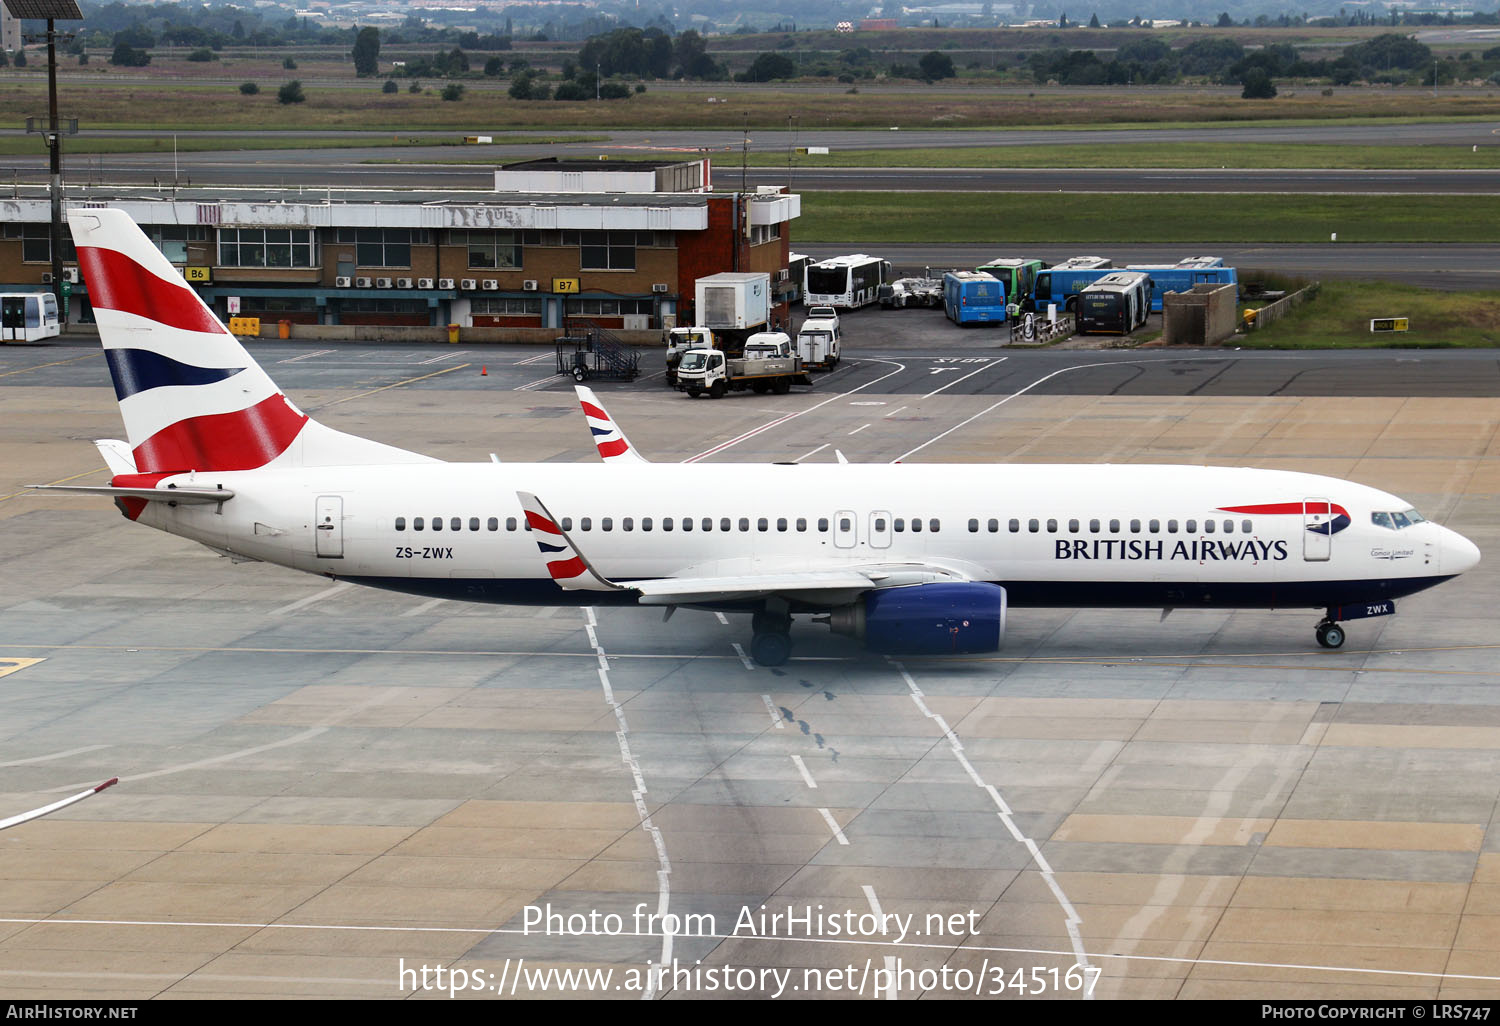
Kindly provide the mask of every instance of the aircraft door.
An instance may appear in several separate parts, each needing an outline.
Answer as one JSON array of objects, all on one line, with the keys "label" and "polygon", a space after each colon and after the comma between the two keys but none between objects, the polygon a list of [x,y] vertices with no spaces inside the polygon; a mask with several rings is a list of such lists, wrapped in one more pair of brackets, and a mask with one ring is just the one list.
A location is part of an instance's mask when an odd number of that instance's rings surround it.
[{"label": "aircraft door", "polygon": [[316,515],[315,528],[317,556],[323,558],[343,558],[343,527],[342,498],[338,496],[319,496],[316,501]]},{"label": "aircraft door", "polygon": [[852,511],[838,511],[834,516],[833,531],[835,547],[849,549],[855,545],[857,538],[856,517]]},{"label": "aircraft door", "polygon": [[1309,561],[1326,561],[1330,559],[1331,553],[1332,521],[1331,502],[1325,498],[1306,498],[1303,505],[1304,527],[1304,560]]},{"label": "aircraft door", "polygon": [[891,518],[888,511],[875,511],[870,514],[869,521],[868,543],[870,547],[883,549],[889,547],[891,543]]}]

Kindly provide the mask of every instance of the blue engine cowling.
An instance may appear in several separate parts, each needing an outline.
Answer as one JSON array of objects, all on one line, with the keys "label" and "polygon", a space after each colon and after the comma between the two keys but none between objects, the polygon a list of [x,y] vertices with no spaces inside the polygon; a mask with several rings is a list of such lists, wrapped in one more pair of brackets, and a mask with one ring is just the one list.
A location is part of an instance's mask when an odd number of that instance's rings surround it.
[{"label": "blue engine cowling", "polygon": [[933,655],[986,653],[996,651],[1003,645],[1007,605],[1006,590],[1001,586],[985,583],[937,583],[870,591],[858,602],[832,610],[828,623],[834,632],[860,639],[868,650],[888,654],[912,654]]}]

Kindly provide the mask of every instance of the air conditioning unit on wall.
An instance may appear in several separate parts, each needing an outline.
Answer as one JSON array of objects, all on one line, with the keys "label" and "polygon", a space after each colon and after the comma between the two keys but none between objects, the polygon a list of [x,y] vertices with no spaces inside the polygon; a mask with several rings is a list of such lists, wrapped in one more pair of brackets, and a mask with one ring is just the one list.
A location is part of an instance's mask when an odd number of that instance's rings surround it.
[{"label": "air conditioning unit on wall", "polygon": [[539,287],[537,280],[532,279],[523,280],[522,286],[524,291],[537,291]]},{"label": "air conditioning unit on wall", "polygon": [[434,286],[434,279],[430,278],[420,278],[418,281],[418,288],[423,289],[432,289]]},{"label": "air conditioning unit on wall", "polygon": [[498,280],[490,279],[483,280],[483,288],[486,290],[498,290],[499,286]]},{"label": "air conditioning unit on wall", "polygon": [[360,288],[368,288],[372,287],[372,279],[368,277],[357,277],[355,281],[356,286]]},{"label": "air conditioning unit on wall", "polygon": [[669,288],[668,283],[654,283],[652,287],[653,294],[654,293],[664,294],[668,292]]},{"label": "air conditioning unit on wall", "polygon": [[461,288],[465,290],[474,290],[477,286],[476,280],[472,279],[461,279]]},{"label": "air conditioning unit on wall", "polygon": [[376,283],[377,287],[384,289],[390,289],[393,283],[392,279],[387,277],[377,278]]},{"label": "air conditioning unit on wall", "polygon": [[352,280],[350,277],[340,276],[336,278],[336,287],[347,288],[352,285]]},{"label": "air conditioning unit on wall", "polygon": [[452,290],[455,286],[455,280],[451,278],[442,278],[438,280],[438,288],[444,290]]},{"label": "air conditioning unit on wall", "polygon": [[403,289],[410,289],[413,285],[413,278],[397,278],[397,287]]}]

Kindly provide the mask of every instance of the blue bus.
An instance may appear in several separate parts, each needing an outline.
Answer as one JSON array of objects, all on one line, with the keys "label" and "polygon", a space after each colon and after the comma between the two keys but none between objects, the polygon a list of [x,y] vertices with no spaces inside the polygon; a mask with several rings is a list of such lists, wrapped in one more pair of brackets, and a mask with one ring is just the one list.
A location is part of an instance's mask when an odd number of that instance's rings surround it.
[{"label": "blue bus", "polygon": [[991,274],[967,271],[944,273],[944,304],[947,317],[959,325],[976,324],[1000,324],[1006,321],[1006,304],[1003,284]]},{"label": "blue bus", "polygon": [[1196,284],[1237,284],[1236,269],[1232,267],[1199,265],[1194,262],[1185,261],[1176,266],[1148,265],[1129,265],[1127,270],[1147,272],[1154,283],[1152,312],[1161,312],[1163,308],[1163,295],[1167,292],[1189,292]]},{"label": "blue bus", "polygon": [[1034,310],[1045,313],[1048,304],[1055,304],[1060,310],[1071,312],[1075,310],[1077,297],[1088,285],[1112,272],[1108,267],[1063,267],[1059,266],[1039,271],[1036,276],[1033,297]]}]

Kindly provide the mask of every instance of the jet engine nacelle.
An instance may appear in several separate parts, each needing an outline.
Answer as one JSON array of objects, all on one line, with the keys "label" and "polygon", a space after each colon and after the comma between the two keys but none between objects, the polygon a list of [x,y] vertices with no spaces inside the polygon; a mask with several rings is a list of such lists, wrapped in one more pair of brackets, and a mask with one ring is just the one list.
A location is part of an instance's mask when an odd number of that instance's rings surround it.
[{"label": "jet engine nacelle", "polygon": [[867,592],[859,601],[832,610],[828,622],[833,631],[862,641],[868,650],[888,654],[970,654],[994,652],[1003,645],[1007,604],[1005,588],[989,583],[935,583]]}]

